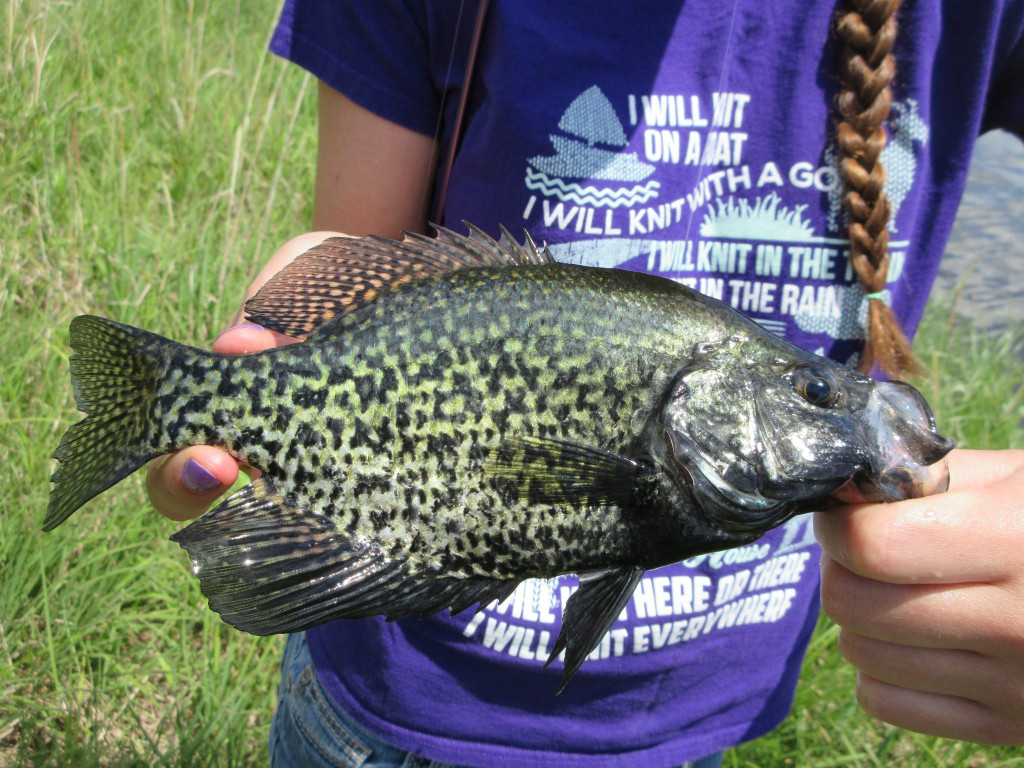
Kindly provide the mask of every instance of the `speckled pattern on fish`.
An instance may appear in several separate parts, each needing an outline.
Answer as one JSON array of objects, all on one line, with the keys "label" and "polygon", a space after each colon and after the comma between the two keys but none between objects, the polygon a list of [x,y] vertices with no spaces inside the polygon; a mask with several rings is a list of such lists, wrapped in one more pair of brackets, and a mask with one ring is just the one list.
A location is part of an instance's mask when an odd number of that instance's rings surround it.
[{"label": "speckled pattern on fish", "polygon": [[533,246],[441,231],[439,239],[333,238],[295,260],[246,304],[249,317],[273,330],[307,337],[303,342],[248,356],[226,357],[176,344],[150,333],[90,316],[71,322],[72,378],[84,420],[71,427],[59,446],[46,530],[60,524],[81,505],[155,456],[199,443],[220,446],[264,475],[172,537],[188,551],[211,606],[233,625],[260,634],[300,630],[335,618],[423,615],[503,598],[525,577],[580,573],[582,587],[570,598],[551,660],[566,650],[563,687],[618,614],[644,570],[705,552],[748,543],[852,478],[880,499],[911,495],[924,467],[949,451],[920,395],[906,384],[877,383],[774,337],[727,306],[673,282],[638,273],[557,264]]}]

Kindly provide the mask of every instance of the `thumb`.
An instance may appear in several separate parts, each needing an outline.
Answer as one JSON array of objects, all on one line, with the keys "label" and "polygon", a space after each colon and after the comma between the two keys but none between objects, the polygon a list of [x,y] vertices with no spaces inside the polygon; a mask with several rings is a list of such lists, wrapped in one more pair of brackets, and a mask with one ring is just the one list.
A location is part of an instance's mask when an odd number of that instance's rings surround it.
[{"label": "thumb", "polygon": [[151,463],[147,476],[146,486],[152,504],[163,515],[173,520],[188,520],[203,514],[217,498],[230,488],[238,477],[239,467],[238,462],[222,450],[208,446],[196,445],[158,459]]},{"label": "thumb", "polygon": [[250,354],[296,342],[299,340],[251,323],[243,323],[227,329],[216,338],[213,344],[213,352],[224,355],[237,355]]}]

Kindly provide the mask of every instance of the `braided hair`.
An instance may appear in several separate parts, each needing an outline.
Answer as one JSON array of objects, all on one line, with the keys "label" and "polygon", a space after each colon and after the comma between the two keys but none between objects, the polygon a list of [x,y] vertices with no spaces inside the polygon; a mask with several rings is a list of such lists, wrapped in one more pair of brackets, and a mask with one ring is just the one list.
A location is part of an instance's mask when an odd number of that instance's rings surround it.
[{"label": "braided hair", "polygon": [[867,339],[857,368],[867,374],[876,363],[890,375],[922,372],[923,368],[913,353],[896,317],[880,296],[886,282],[889,267],[888,226],[891,208],[884,190],[885,171],[879,157],[886,143],[886,134],[882,125],[889,115],[892,99],[891,86],[895,73],[895,62],[891,52],[896,35],[895,14],[902,0],[844,0],[845,9],[836,15],[836,28],[842,48],[840,58],[840,88],[837,98],[837,107],[841,119],[837,127],[840,175],[843,180],[842,202],[847,213],[851,263],[869,300]]}]

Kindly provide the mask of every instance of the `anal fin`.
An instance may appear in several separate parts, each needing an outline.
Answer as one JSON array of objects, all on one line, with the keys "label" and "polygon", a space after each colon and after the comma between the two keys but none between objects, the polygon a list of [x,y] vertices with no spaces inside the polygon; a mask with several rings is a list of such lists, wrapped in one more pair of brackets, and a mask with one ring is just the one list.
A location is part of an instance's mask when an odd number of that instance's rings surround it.
[{"label": "anal fin", "polygon": [[545,666],[549,665],[562,650],[566,651],[563,674],[557,693],[561,692],[580,667],[586,657],[600,642],[628,602],[644,572],[638,565],[610,571],[581,575],[579,589],[570,597],[563,614],[561,631]]},{"label": "anal fin", "polygon": [[514,589],[519,580],[496,580],[435,572],[404,559],[387,556],[373,541],[346,533],[329,517],[288,505],[265,476],[248,485],[213,510],[170,537],[187,551],[211,608],[227,622],[244,631],[259,635],[301,631],[335,619],[354,619],[380,615],[393,619],[416,615],[429,615],[448,608],[461,610]]}]

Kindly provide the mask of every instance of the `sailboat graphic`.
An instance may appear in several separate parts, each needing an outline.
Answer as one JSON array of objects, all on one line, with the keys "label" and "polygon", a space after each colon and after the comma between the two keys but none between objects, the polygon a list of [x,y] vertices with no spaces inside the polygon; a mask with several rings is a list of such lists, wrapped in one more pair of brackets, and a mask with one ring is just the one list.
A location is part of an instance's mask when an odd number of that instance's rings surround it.
[{"label": "sailboat graphic", "polygon": [[[598,86],[594,85],[576,97],[564,112],[558,124],[559,129],[570,136],[551,134],[549,138],[555,151],[554,156],[536,156],[528,159],[525,184],[529,189],[572,203],[611,207],[630,206],[645,202],[657,196],[660,183],[652,180],[639,184],[654,173],[655,166],[640,159],[636,152],[625,152],[620,149],[628,145],[627,137],[610,101]],[[593,185],[594,181],[621,182],[606,186]],[[568,179],[586,179],[591,183],[582,185]],[[618,149],[607,149],[596,144]],[[622,187],[623,182],[632,184]]]}]

